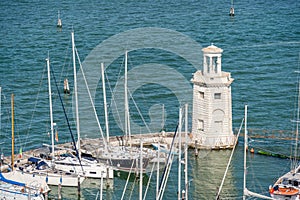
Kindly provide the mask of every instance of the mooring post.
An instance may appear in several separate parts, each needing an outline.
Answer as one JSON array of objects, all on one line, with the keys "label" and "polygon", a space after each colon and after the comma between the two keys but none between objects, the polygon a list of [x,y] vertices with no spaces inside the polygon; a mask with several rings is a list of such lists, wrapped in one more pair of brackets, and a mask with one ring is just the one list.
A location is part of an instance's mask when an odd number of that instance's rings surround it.
[{"label": "mooring post", "polygon": [[78,198],[80,198],[81,194],[80,193],[80,175],[78,175],[78,185],[77,190],[78,194]]},{"label": "mooring post", "polygon": [[102,200],[103,192],[103,176],[104,176],[103,172],[101,172],[101,176],[100,185],[100,200]]},{"label": "mooring post", "polygon": [[198,143],[196,139],[195,141],[195,155],[197,158],[198,154]]},{"label": "mooring post", "polygon": [[108,189],[110,187],[109,182],[109,167],[107,164],[106,169],[106,188]]},{"label": "mooring post", "polygon": [[61,193],[61,189],[62,187],[60,183],[58,186],[58,199],[61,200],[62,198]]}]

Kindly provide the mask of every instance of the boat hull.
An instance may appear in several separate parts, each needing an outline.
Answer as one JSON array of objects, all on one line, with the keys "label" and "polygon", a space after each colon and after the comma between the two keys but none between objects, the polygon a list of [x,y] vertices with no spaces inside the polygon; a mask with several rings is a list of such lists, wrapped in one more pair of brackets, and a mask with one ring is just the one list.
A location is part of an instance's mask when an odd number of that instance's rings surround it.
[{"label": "boat hull", "polygon": [[[25,177],[18,173],[18,172],[12,171],[14,172],[1,173],[0,176],[0,199],[6,199],[4,200],[11,199],[26,200],[30,199],[35,200],[43,200],[44,198],[44,194],[50,191],[48,185],[44,182],[35,178]],[[45,189],[45,191],[42,190]]]},{"label": "boat hull", "polygon": [[82,184],[85,178],[85,177],[73,175],[74,174],[63,173],[57,170],[58,171],[52,170],[44,170],[24,171],[24,170],[20,172],[22,172],[22,176],[25,177],[34,177],[41,180],[45,181],[48,185],[58,186],[59,185],[67,187],[77,187],[79,182],[80,185],[81,184]]},{"label": "boat hull", "polygon": [[88,178],[106,178],[113,179],[114,176],[112,168],[101,163],[90,163],[88,162],[84,159],[81,160],[81,163],[79,163],[78,159],[74,158],[67,157],[63,159],[55,161],[55,167],[56,169],[72,173],[78,174],[82,176],[84,176]]}]

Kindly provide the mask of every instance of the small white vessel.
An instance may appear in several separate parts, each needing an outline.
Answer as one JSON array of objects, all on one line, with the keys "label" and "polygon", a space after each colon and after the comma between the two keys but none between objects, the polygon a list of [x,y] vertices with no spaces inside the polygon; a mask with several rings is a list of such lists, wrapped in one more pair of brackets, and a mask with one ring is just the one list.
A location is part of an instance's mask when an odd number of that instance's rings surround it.
[{"label": "small white vessel", "polygon": [[36,200],[44,200],[44,194],[45,194],[51,191],[45,181],[40,180],[35,177],[25,177],[20,173],[16,171],[12,171],[14,172],[1,173],[0,171],[0,199],[8,199],[29,200],[27,199]]},{"label": "small white vessel", "polygon": [[59,10],[58,12],[58,19],[57,26],[58,28],[62,28],[62,19],[61,21]]}]

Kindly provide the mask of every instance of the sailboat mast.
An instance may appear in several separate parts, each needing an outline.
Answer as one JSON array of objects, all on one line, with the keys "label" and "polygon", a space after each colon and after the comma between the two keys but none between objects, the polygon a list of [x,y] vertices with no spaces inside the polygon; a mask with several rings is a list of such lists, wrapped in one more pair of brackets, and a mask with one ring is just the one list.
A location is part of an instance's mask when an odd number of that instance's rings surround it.
[{"label": "sailboat mast", "polygon": [[164,131],[165,115],[164,117],[165,108],[164,110],[164,103],[162,106],[162,121],[161,125],[162,127],[162,131]]},{"label": "sailboat mast", "polygon": [[185,200],[188,200],[188,145],[187,147],[188,141],[187,142],[188,132],[188,104],[185,104],[185,147],[184,149],[185,153],[184,151],[185,163]]},{"label": "sailboat mast", "polygon": [[127,51],[125,51],[125,64],[124,81],[124,105],[125,109],[124,118],[125,122],[124,120],[124,133],[125,131],[126,143],[128,140],[127,141],[128,136],[128,129],[127,131],[128,125],[128,120],[127,116],[128,110],[128,105],[127,88]]},{"label": "sailboat mast", "polygon": [[178,130],[179,128],[178,149],[179,149],[178,156],[178,190],[177,195],[178,193],[178,200],[182,199],[181,198],[181,137],[182,121],[182,108],[180,108],[179,111],[179,123]]},{"label": "sailboat mast", "polygon": [[129,139],[129,143],[131,147],[131,136],[130,125],[129,114],[128,97],[128,89],[127,78],[128,64],[127,66],[128,60],[128,51],[125,51],[125,65],[124,82],[124,95],[125,113],[125,122],[124,129],[126,140],[127,143]]},{"label": "sailboat mast", "polygon": [[139,199],[142,200],[143,195],[142,190],[143,192],[143,156],[142,152],[143,154],[142,148],[143,150],[143,142],[141,138],[140,143],[140,165],[139,163],[140,167],[140,172],[139,176],[140,175],[139,190]]},{"label": "sailboat mast", "polygon": [[247,167],[246,163],[247,164],[246,158],[247,158],[248,140],[247,122],[247,105],[245,105],[245,112],[244,123],[245,123],[244,130],[245,128],[244,137],[244,173],[243,190],[243,200],[246,200],[246,196],[248,196],[257,197],[261,199],[265,199],[274,200],[273,198],[260,194],[253,192],[248,190],[246,186],[246,181]]},{"label": "sailboat mast", "polygon": [[2,113],[1,110],[1,106],[2,102],[1,104],[2,100],[1,97],[2,89],[0,86],[0,136],[1,134],[1,117]]},{"label": "sailboat mast", "polygon": [[54,134],[53,121],[52,104],[52,97],[51,84],[50,67],[50,60],[48,55],[48,58],[46,60],[47,64],[48,78],[48,86],[49,100],[50,116],[50,122],[51,136],[52,152],[52,157],[54,160]]},{"label": "sailboat mast", "polygon": [[245,192],[246,190],[246,169],[247,171],[246,166],[247,168],[246,163],[246,156],[248,145],[248,140],[247,125],[247,105],[245,105],[245,117],[244,115],[245,120],[244,131],[245,131],[244,136],[244,175],[243,190],[244,191],[243,194],[243,200],[247,199],[246,198]]},{"label": "sailboat mast", "polygon": [[14,170],[14,94],[12,94],[11,97],[11,108],[12,112],[11,110],[12,114],[12,149],[11,164],[12,170]]},{"label": "sailboat mast", "polygon": [[74,88],[75,106],[76,123],[77,137],[78,137],[77,142],[77,147],[79,155],[78,154],[79,158],[81,157],[80,148],[80,129],[79,118],[78,103],[77,86],[77,80],[76,67],[75,50],[74,32],[72,30],[71,34],[72,40],[72,49],[73,57],[74,79]]},{"label": "sailboat mast", "polygon": [[104,102],[105,119],[106,133],[107,138],[107,142],[109,142],[109,132],[108,117],[107,108],[106,93],[105,83],[104,68],[104,63],[101,63],[101,67],[102,81],[103,94]]},{"label": "sailboat mast", "polygon": [[156,200],[158,200],[159,194],[159,175],[160,177],[159,172],[160,167],[159,169],[160,157],[160,141],[158,142],[157,157],[157,173],[156,188]]},{"label": "sailboat mast", "polygon": [[294,155],[295,159],[293,168],[291,169],[295,169],[297,166],[297,159],[296,161],[297,157],[298,147],[298,143],[299,127],[299,122],[300,118],[299,120],[300,114],[300,81],[298,81],[298,100],[297,104],[298,102],[297,108],[298,106],[297,111],[296,127],[295,143],[295,151]]}]

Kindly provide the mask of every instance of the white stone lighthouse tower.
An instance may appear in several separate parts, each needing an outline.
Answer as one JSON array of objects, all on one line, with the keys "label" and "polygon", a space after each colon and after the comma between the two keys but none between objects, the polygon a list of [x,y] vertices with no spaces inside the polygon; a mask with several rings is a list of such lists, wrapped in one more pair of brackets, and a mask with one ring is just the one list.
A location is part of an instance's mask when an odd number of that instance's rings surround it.
[{"label": "white stone lighthouse tower", "polygon": [[223,50],[213,45],[212,45],[202,49],[203,53],[203,70],[195,72],[192,79],[193,87],[193,101],[192,132],[193,140],[198,148],[220,149],[221,148],[232,148],[234,144],[235,140],[232,129],[232,110],[231,83],[235,80],[231,77],[230,73],[221,71],[221,58]]}]

